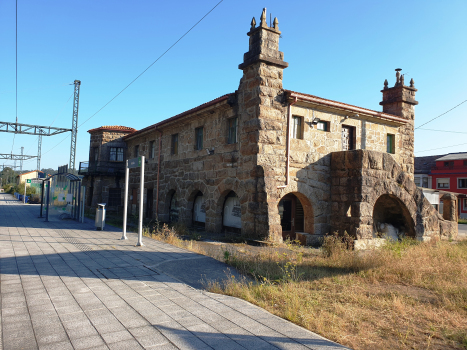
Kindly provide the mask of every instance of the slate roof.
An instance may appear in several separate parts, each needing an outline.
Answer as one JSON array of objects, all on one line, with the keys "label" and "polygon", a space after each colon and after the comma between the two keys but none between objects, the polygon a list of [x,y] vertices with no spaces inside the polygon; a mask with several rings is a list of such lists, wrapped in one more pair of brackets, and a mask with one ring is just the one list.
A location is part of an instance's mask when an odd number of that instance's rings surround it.
[{"label": "slate roof", "polygon": [[459,152],[457,153],[452,153],[445,155],[440,158],[436,159],[436,161],[444,161],[457,160],[461,160],[466,159],[467,161],[467,153],[465,152]]},{"label": "slate roof", "polygon": [[439,157],[443,157],[443,155],[436,155],[432,156],[414,157],[414,173],[417,174],[428,174],[430,173],[432,168],[436,166],[436,161]]}]

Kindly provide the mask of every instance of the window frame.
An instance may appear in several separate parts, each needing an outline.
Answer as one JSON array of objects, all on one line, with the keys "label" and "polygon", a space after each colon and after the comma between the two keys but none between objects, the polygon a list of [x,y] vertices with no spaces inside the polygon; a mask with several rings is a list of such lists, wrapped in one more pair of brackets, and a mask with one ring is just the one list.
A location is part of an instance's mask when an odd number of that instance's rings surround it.
[{"label": "window frame", "polygon": [[[328,121],[320,120],[318,123],[317,121],[316,128],[318,131],[329,132],[329,123]],[[324,125],[325,127],[325,129],[321,129],[320,130],[319,125]]]},{"label": "window frame", "polygon": [[[437,178],[436,181],[436,189],[450,189],[450,178]],[[447,185],[449,186],[445,187],[439,187],[439,182],[437,181],[442,180],[446,180],[446,179],[448,180],[448,184]]]},{"label": "window frame", "polygon": [[[457,189],[467,189],[467,177],[459,177],[461,178],[457,178]],[[464,187],[460,187],[459,184],[459,180],[465,180],[466,182],[466,186]]]},{"label": "window frame", "polygon": [[[238,141],[238,117],[227,118],[227,144],[236,144]],[[234,123],[232,127],[231,125],[232,120]]]},{"label": "window frame", "polygon": [[[293,139],[304,139],[304,117],[302,116],[293,115],[292,118],[292,131],[291,129]],[[300,122],[297,128],[296,120],[299,120]]]},{"label": "window frame", "polygon": [[[204,147],[204,126],[200,126],[200,127],[195,128],[195,142],[194,149],[197,150],[202,150]],[[200,140],[199,138],[200,135]]]},{"label": "window frame", "polygon": [[[114,162],[123,162],[124,160],[124,152],[123,147],[110,147],[109,156],[109,161]],[[112,155],[114,152],[115,158],[116,159],[112,159]],[[119,160],[119,156],[121,156],[121,160]],[[113,153],[112,150],[115,150]],[[120,149],[120,153],[119,151]]]},{"label": "window frame", "polygon": [[[421,186],[422,182],[422,177],[420,176],[414,176],[414,182],[417,187],[423,187]],[[417,183],[416,179],[417,181],[418,179],[418,185]]]},{"label": "window frame", "polygon": [[178,153],[179,147],[179,134],[177,133],[171,135],[171,154],[173,155],[177,155]]},{"label": "window frame", "polygon": [[92,148],[93,152],[93,160],[94,162],[98,162],[99,158],[99,147],[94,147]]},{"label": "window frame", "polygon": [[[120,188],[109,188],[108,191],[108,196],[107,205],[108,207],[115,206],[121,206],[122,193],[122,189]],[[120,192],[120,194],[118,204],[116,204],[113,202],[111,202],[111,199],[116,201],[116,197],[115,195],[115,199],[113,195],[111,195],[112,191],[113,190],[119,190]]]},{"label": "window frame", "polygon": [[454,161],[444,161],[443,164],[444,167],[450,168],[454,167]]},{"label": "window frame", "polygon": [[386,152],[390,154],[395,154],[395,134],[386,133],[386,145],[387,147]]},{"label": "window frame", "polygon": [[463,210],[466,211],[467,209],[467,198],[463,198]]},{"label": "window frame", "polygon": [[139,145],[135,145],[134,148],[134,156],[136,159],[139,155]]}]

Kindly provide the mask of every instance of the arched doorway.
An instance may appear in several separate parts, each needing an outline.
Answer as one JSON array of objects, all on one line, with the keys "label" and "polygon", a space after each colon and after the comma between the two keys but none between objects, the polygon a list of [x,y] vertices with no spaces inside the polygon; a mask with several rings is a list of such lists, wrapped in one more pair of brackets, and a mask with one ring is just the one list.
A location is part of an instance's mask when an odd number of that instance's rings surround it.
[{"label": "arched doorway", "polygon": [[225,199],[223,207],[223,227],[228,231],[239,233],[241,232],[242,225],[241,218],[241,207],[239,198],[235,192],[232,191],[228,193]]},{"label": "arched doorway", "polygon": [[170,194],[169,211],[169,222],[178,222],[179,216],[179,204],[176,196],[176,192],[175,191],[171,191],[172,193]]},{"label": "arched doorway", "polygon": [[201,191],[198,191],[195,197],[193,204],[193,208],[192,219],[194,226],[203,227],[205,227],[206,217],[206,213],[205,202],[203,194]]},{"label": "arched doorway", "polygon": [[401,238],[406,236],[415,238],[415,227],[414,222],[405,204],[396,196],[388,194],[384,194],[378,198],[375,204],[373,212],[373,225],[375,234],[383,236],[395,240],[401,239]]},{"label": "arched doorway", "polygon": [[283,197],[280,201],[278,205],[278,209],[281,221],[282,233],[283,240],[284,239],[296,240],[296,232],[305,232],[305,212],[302,203],[298,197],[291,193]]}]

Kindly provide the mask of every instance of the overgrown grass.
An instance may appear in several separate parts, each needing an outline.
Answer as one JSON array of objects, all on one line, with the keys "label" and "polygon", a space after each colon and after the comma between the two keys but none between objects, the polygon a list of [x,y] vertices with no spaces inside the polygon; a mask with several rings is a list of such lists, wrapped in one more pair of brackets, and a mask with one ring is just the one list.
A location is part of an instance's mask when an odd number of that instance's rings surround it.
[{"label": "overgrown grass", "polygon": [[279,247],[251,247],[225,244],[216,246],[217,250],[208,248],[202,243],[180,239],[174,228],[163,226],[147,234],[154,238],[217,258],[253,277],[256,282],[239,281],[231,279],[222,284],[210,285],[210,291],[239,297],[255,304],[279,316],[354,349],[467,349],[467,241],[454,244],[447,242],[420,243],[410,240],[388,243],[380,250],[359,252],[348,249],[352,242],[332,236],[326,238],[321,250],[298,247],[290,244]]},{"label": "overgrown grass", "polygon": [[458,221],[459,224],[467,224],[467,219],[459,218]]}]

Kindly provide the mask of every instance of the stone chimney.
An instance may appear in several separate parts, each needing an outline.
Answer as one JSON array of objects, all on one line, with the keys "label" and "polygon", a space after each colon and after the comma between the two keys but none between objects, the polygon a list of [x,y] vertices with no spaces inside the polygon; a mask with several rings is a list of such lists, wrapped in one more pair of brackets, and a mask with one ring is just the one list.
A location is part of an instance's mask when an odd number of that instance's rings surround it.
[{"label": "stone chimney", "polygon": [[400,150],[401,164],[402,168],[410,177],[413,181],[414,175],[414,127],[415,107],[418,103],[415,99],[415,94],[417,90],[414,86],[414,82],[411,78],[410,86],[406,86],[404,80],[404,75],[400,74],[401,69],[397,68],[396,71],[396,82],[394,87],[388,87],[388,82],[386,79],[384,83],[384,89],[380,91],[383,93],[383,101],[379,104],[383,106],[383,112],[401,117],[407,120],[407,124],[400,127],[400,132],[401,138],[398,144]]}]

